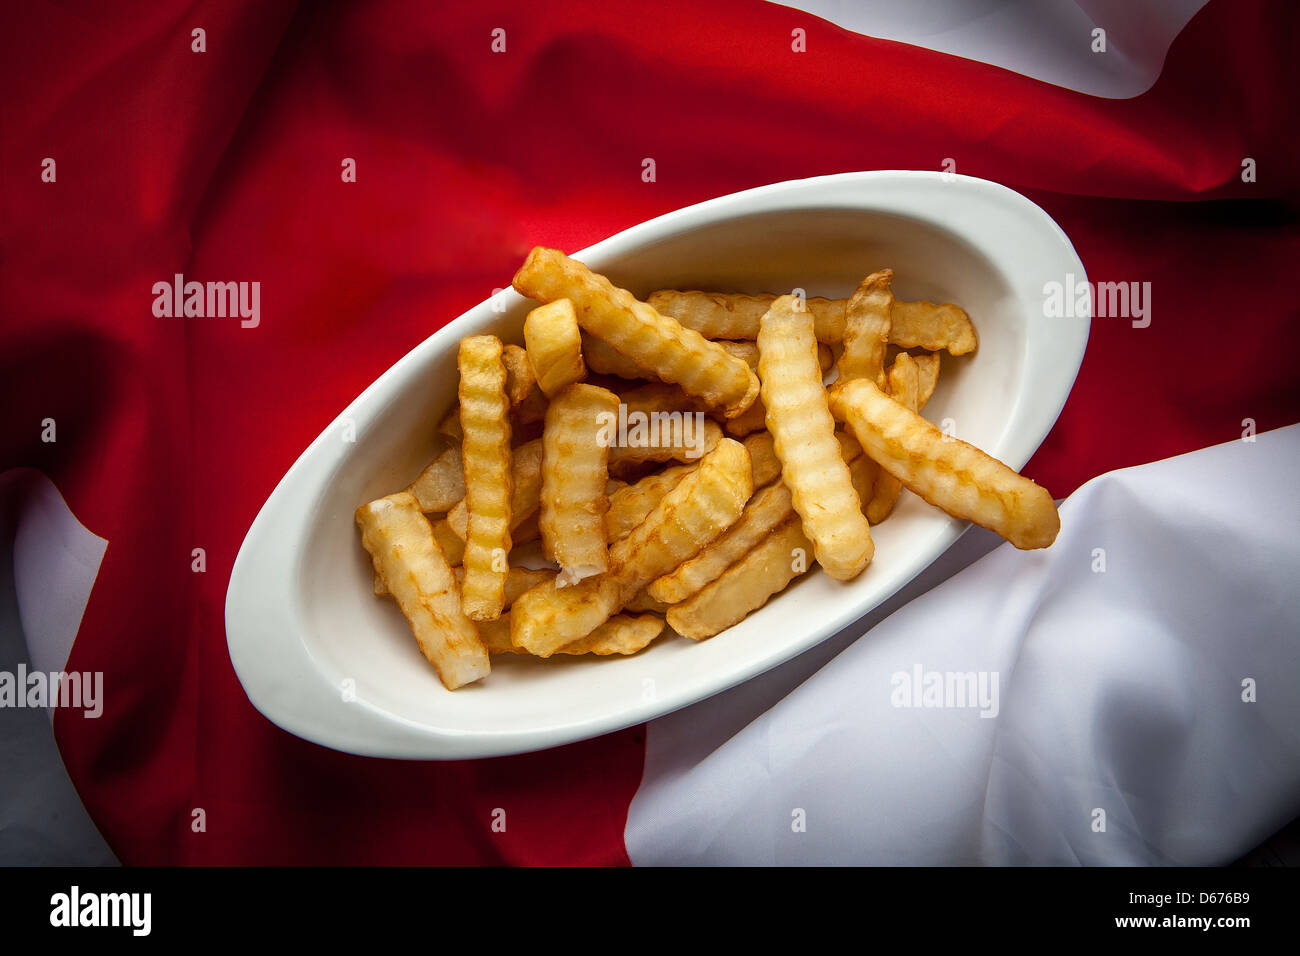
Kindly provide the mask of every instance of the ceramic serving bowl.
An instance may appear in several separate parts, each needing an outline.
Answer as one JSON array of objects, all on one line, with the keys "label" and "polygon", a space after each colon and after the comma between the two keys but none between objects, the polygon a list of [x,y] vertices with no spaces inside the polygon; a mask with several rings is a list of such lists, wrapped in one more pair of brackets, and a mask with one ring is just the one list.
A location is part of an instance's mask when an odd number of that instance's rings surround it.
[{"label": "ceramic serving bowl", "polygon": [[[815,569],[734,628],[700,644],[668,634],[629,658],[495,659],[489,678],[451,693],[442,687],[393,602],[372,594],[372,568],[352,519],[357,505],[407,486],[435,451],[434,426],[455,401],[457,344],[464,335],[489,332],[518,343],[530,302],[508,289],[455,319],[407,354],[350,404],[299,458],[267,500],[245,538],[232,571],[226,604],[228,646],[235,670],[253,704],[274,723],[303,738],[340,750],[368,755],[436,759],[482,757],[551,747],[642,722],[707,697],[777,665],[851,624],[897,591],[952,544],[967,526],[905,492],[891,518],[874,529],[875,560],[857,580],[841,584]],[[775,293],[800,287],[810,295],[844,297],[871,271],[890,266],[899,298],[958,303],[971,315],[981,340],[976,354],[958,359],[944,355],[940,383],[924,414],[1015,468],[1022,468],[1052,427],[1069,393],[1084,353],[1090,320],[1045,316],[1044,285],[1087,276],[1067,236],[1042,209],[1006,186],[967,177],[915,171],[878,171],[785,182],[718,198],[643,223],[573,255],[642,298],[660,287]]]}]

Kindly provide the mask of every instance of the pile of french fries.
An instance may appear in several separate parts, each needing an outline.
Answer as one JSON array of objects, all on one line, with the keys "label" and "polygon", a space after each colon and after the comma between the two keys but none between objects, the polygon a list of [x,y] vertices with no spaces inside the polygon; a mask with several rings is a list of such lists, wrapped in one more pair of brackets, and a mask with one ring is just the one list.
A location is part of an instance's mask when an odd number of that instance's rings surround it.
[{"label": "pile of french fries", "polygon": [[[460,342],[458,403],[436,427],[447,446],[407,489],[358,507],[356,519],[375,568],[374,592],[393,597],[446,688],[454,689],[487,676],[492,655],[626,655],[639,652],[668,629],[698,641],[732,627],[816,564],[841,582],[858,577],[875,556],[870,527],[888,518],[904,488],[952,515],[992,529],[1019,548],[1049,547],[1059,531],[1059,516],[1049,492],[973,446],[941,432],[920,414],[937,385],[941,352],[962,356],[977,350],[977,332],[958,306],[897,300],[890,269],[869,274],[848,300],[665,290],[643,302],[559,251],[537,247],[513,279],[516,291],[541,303],[526,316],[523,348],[490,335],[469,336]],[[548,569],[520,563],[537,540]]]}]

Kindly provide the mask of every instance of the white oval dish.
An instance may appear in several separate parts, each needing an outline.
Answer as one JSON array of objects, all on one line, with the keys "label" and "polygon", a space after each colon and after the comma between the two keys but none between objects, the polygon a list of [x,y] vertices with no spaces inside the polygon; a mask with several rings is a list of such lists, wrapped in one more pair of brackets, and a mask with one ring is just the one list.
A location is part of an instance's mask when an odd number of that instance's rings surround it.
[{"label": "white oval dish", "polygon": [[[494,658],[490,677],[452,693],[442,687],[393,602],[372,595],[372,570],[352,520],[355,507],[413,481],[434,450],[434,426],[455,400],[457,343],[465,335],[490,331],[517,343],[530,302],[508,289],[447,324],[386,371],[313,442],[282,479],[251,526],[234,564],[226,601],[226,628],[232,664],[252,703],[275,724],[303,738],[342,751],[385,757],[455,759],[517,753],[561,745],[636,724],[710,696],[784,662],[856,621],[899,589],[948,548],[968,526],[905,493],[891,518],[873,530],[876,558],[861,577],[844,585],[815,570],[737,626],[701,644],[669,634],[631,658],[547,660]],[[925,413],[937,424],[952,418],[956,433],[1019,470],[1047,435],[1067,399],[1086,346],[1089,318],[1047,318],[1044,311],[1044,284],[1087,278],[1068,237],[1043,210],[1019,194],[993,182],[920,170],[843,174],[775,184],[710,200],[643,223],[573,255],[641,298],[662,287],[757,292],[804,288],[809,295],[847,296],[867,272],[890,266],[899,298],[960,303],[975,322],[981,343],[975,355],[956,360],[944,354],[940,383]]]}]

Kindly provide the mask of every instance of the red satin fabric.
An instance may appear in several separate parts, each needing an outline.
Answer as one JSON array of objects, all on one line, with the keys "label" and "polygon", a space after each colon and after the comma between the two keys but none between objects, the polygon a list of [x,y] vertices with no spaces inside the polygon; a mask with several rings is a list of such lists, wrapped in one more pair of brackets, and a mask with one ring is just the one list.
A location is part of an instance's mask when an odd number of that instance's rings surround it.
[{"label": "red satin fabric", "polygon": [[[1131,101],[1097,100],[979,63],[849,33],[799,12],[755,1],[551,4],[378,2],[369,4],[153,3],[26,4],[11,11],[0,64],[5,80],[0,342],[6,396],[0,466],[33,465],[52,477],[81,521],[110,542],[68,667],[105,672],[105,717],[93,722],[59,711],[54,728],[71,777],[108,842],[125,863],[626,863],[622,823],[642,770],[643,728],[529,756],[444,764],[365,759],[332,752],[282,733],[251,708],[226,657],[223,604],[232,559],[262,502],[303,448],[366,385],[424,337],[507,282],[535,242],[573,250],[665,211],[758,184],[853,169],[940,167],[1009,184],[1042,205],[1071,236],[1093,281],[1151,281],[1152,325],[1097,318],[1071,402],[1026,472],[1061,497],[1095,474],[1236,438],[1249,417],[1261,431],[1300,420],[1293,342],[1300,317],[1291,283],[1300,248],[1296,209],[1296,19],[1294,4],[1211,2],[1175,41],[1156,87]],[[151,286],[178,273],[195,280],[261,281],[261,326],[244,330],[235,319],[156,319]],[[39,441],[45,417],[57,419],[58,443]],[[1241,182],[1242,158],[1257,160],[1258,182]],[[357,183],[340,181],[343,158],[357,160]],[[807,30],[807,53],[791,52],[793,28]],[[192,548],[206,549],[207,572],[191,572]],[[57,182],[40,181],[43,158],[57,160]],[[506,53],[491,52],[492,29],[506,29]],[[206,29],[206,53],[191,52],[193,28]],[[657,182],[642,182],[642,159],[655,159]],[[192,832],[193,809],[206,811],[207,832]],[[507,810],[506,832],[491,830],[494,809]]]}]

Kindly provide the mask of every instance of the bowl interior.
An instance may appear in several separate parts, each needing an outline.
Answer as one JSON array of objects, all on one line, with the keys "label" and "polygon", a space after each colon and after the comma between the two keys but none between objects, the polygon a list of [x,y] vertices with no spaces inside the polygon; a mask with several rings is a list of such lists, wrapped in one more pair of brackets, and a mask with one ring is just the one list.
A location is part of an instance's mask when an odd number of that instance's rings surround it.
[{"label": "bowl interior", "polygon": [[[667,633],[642,654],[626,659],[494,659],[491,678],[451,694],[442,688],[392,601],[372,596],[370,566],[352,520],[356,506],[409,485],[439,447],[434,428],[456,399],[456,343],[462,335],[491,330],[508,342],[522,343],[522,322],[532,303],[508,291],[466,315],[388,374],[403,373],[406,382],[400,392],[381,398],[371,390],[354,405],[355,443],[323,486],[296,578],[309,652],[331,681],[353,680],[358,701],[398,719],[448,732],[501,733],[575,727],[575,715],[685,694],[716,682],[717,669],[780,655],[790,636],[807,630],[810,607],[821,618],[860,603],[863,589],[879,590],[881,600],[911,576],[899,570],[954,527],[954,521],[905,491],[891,519],[873,530],[877,558],[859,579],[844,585],[815,570],[735,628],[699,645]],[[802,208],[769,212],[683,229],[644,246],[586,257],[588,265],[643,298],[658,288],[695,288],[720,291],[783,292],[800,286],[811,296],[847,297],[865,274],[881,267],[894,269],[896,296],[958,303],[970,313],[981,339],[975,356],[956,358],[943,354],[939,385],[924,415],[939,424],[950,418],[958,436],[998,455],[1021,381],[1028,312],[1015,298],[1009,277],[976,249],[933,222],[848,208]],[[353,437],[339,428],[337,441]]]}]

